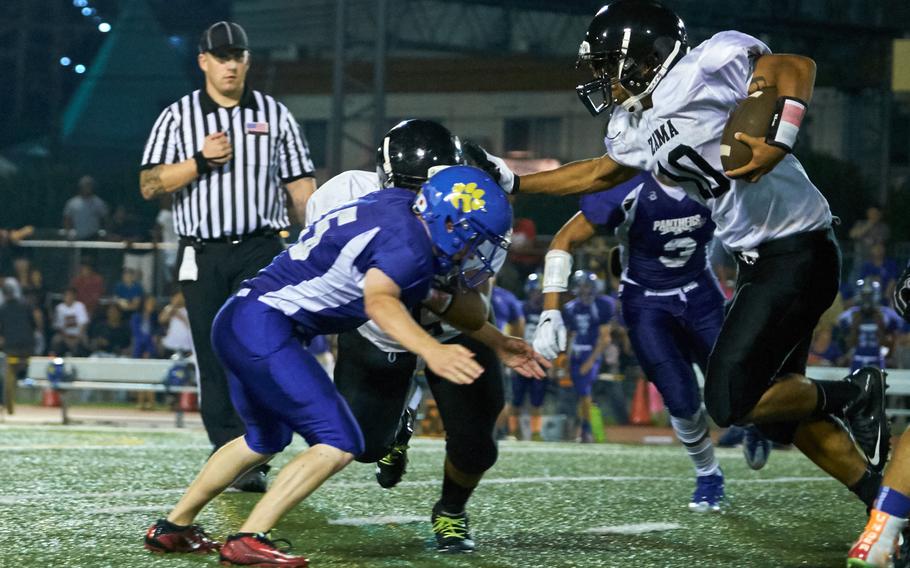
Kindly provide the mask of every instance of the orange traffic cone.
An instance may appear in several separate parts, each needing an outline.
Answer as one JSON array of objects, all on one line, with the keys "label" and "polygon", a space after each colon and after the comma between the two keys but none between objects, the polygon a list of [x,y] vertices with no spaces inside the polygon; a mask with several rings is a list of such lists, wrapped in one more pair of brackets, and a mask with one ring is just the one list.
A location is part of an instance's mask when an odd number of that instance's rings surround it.
[{"label": "orange traffic cone", "polygon": [[198,410],[198,398],[196,392],[181,392],[179,399],[179,409],[185,412],[194,412]]},{"label": "orange traffic cone", "polygon": [[648,399],[649,401],[648,391],[649,383],[643,377],[639,377],[637,383],[632,403],[630,419],[630,423],[634,425],[651,425],[651,416]]},{"label": "orange traffic cone", "polygon": [[44,388],[42,395],[42,406],[47,407],[61,407],[61,402],[60,391],[55,389],[49,388]]}]

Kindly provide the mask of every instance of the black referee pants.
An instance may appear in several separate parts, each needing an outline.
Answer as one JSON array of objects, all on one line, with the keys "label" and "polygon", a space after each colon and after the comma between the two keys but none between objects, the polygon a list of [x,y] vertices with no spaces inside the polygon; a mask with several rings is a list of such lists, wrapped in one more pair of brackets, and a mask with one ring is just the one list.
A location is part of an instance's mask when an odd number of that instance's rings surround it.
[{"label": "black referee pants", "polygon": [[[197,248],[195,256],[199,275],[195,281],[179,281],[185,298],[199,371],[200,403],[200,413],[210,441],[216,449],[233,439],[245,433],[244,425],[234,409],[230,399],[225,373],[212,348],[211,339],[212,323],[218,311],[243,280],[253,277],[261,269],[268,265],[275,256],[284,250],[281,240],[276,236],[255,236],[236,244],[217,242],[208,242]],[[182,242],[179,249],[177,267],[182,266],[187,245]]]},{"label": "black referee pants", "polygon": [[[769,242],[758,247],[759,259],[752,264],[740,261],[735,294],[710,357],[705,382],[704,399],[708,411],[719,427],[737,423],[751,411],[777,376],[790,373],[805,374],[812,333],[819,319],[835,298],[839,287],[840,269],[840,251],[831,231],[816,231]],[[760,424],[760,429],[775,442],[788,443],[798,423]]]}]

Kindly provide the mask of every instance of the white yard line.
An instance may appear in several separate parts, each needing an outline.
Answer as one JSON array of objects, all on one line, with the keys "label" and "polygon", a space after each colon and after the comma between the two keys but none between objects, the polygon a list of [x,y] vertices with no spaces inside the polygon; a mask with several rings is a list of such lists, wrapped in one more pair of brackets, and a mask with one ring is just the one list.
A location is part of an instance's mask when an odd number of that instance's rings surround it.
[{"label": "white yard line", "polygon": [[353,526],[404,524],[419,522],[429,522],[428,516],[402,515],[384,515],[382,516],[345,518],[330,520],[327,522],[332,525]]},{"label": "white yard line", "polygon": [[598,527],[588,529],[583,532],[594,534],[638,535],[644,533],[665,531],[683,528],[682,525],[675,523],[651,522],[630,524]]},{"label": "white yard line", "polygon": [[[40,501],[71,499],[118,499],[172,495],[181,495],[184,489],[157,489],[155,490],[97,492],[73,492],[39,493],[12,495],[0,495],[0,505],[32,505]],[[537,484],[577,482],[676,482],[687,483],[691,482],[692,477],[646,476],[618,476],[600,475],[598,476],[551,476],[531,477],[485,478],[481,483],[486,486],[525,484]],[[800,477],[794,476],[756,479],[727,479],[726,484],[787,483],[796,483],[817,482],[834,483],[833,479],[827,477],[813,476]],[[328,481],[321,491],[338,489],[342,490],[379,488],[375,481],[350,482],[344,481]],[[415,481],[403,481],[397,486],[401,488],[413,488],[436,487],[440,484],[438,479]]]}]

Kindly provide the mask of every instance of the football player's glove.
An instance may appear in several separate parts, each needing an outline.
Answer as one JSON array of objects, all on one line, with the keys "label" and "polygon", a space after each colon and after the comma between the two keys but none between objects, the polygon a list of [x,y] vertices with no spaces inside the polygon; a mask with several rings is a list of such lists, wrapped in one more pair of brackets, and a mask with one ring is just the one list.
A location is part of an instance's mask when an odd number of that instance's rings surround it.
[{"label": "football player's glove", "polygon": [[560,310],[544,310],[541,314],[533,341],[533,346],[536,351],[549,360],[555,359],[560,353],[565,351],[567,346],[567,331]]},{"label": "football player's glove", "polygon": [[904,320],[910,322],[910,266],[909,264],[898,281],[895,287],[893,302],[895,309]]},{"label": "football player's glove", "polygon": [[487,152],[484,148],[473,142],[466,140],[463,146],[465,154],[472,163],[487,172],[506,192],[510,194],[518,192],[518,182],[519,178],[514,174],[502,158],[493,155]]}]

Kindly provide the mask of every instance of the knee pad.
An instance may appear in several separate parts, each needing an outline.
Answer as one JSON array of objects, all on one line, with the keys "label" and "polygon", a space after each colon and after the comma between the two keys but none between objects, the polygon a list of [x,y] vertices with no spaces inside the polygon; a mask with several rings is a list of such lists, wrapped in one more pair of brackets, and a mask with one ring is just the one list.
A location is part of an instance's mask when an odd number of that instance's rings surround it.
[{"label": "knee pad", "polygon": [[671,415],[670,420],[673,428],[677,436],[682,443],[687,446],[696,444],[702,441],[708,434],[708,426],[706,414],[704,410],[700,409],[697,412],[688,418],[679,418]]},{"label": "knee pad", "polygon": [[472,444],[459,444],[457,440],[451,439],[447,442],[446,451],[449,461],[459,470],[467,474],[480,474],[490,469],[496,462],[498,458],[498,448],[492,436],[481,441],[474,440]]}]

